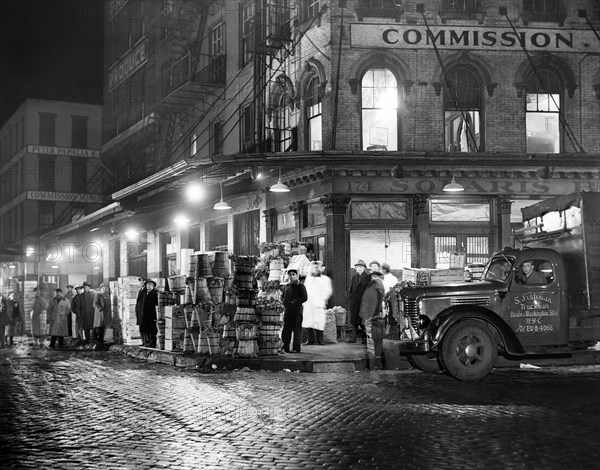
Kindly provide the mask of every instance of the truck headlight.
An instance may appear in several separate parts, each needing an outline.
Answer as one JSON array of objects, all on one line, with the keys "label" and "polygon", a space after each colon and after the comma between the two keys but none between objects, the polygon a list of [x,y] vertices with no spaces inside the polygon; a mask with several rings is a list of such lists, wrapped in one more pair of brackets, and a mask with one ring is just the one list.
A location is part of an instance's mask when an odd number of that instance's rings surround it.
[{"label": "truck headlight", "polygon": [[425,315],[419,315],[419,321],[418,326],[420,330],[426,330],[431,321],[430,318]]}]

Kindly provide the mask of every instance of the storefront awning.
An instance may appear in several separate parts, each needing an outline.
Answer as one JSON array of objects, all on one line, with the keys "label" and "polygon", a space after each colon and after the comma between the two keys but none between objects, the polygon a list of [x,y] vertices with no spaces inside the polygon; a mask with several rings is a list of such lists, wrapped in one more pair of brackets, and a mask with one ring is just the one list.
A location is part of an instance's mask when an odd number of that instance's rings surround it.
[{"label": "storefront awning", "polygon": [[122,212],[124,216],[129,215],[124,209],[119,202],[114,202],[92,213],[82,217],[77,220],[49,232],[42,234],[38,239],[51,239],[70,235],[77,231],[87,228],[93,228],[93,226],[108,218],[114,217]]},{"label": "storefront awning", "polygon": [[538,203],[521,209],[524,221],[534,219],[535,217],[539,217],[549,212],[556,211],[562,211],[572,206],[579,207],[580,203],[580,193],[567,194],[569,195],[560,196],[547,200]]}]

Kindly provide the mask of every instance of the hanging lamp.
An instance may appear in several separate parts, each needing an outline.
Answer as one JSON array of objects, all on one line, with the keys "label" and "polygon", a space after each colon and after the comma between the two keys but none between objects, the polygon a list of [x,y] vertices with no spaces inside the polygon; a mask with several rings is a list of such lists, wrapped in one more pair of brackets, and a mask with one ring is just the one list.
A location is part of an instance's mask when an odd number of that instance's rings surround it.
[{"label": "hanging lamp", "polygon": [[270,191],[273,192],[288,192],[291,190],[290,189],[287,185],[282,182],[281,177],[281,167],[279,167],[279,175],[278,182],[270,187]]},{"label": "hanging lamp", "polygon": [[220,201],[213,206],[214,211],[215,210],[227,210],[231,209],[231,207],[228,203],[223,200],[222,181],[220,181],[220,191],[221,197]]},{"label": "hanging lamp", "polygon": [[464,191],[464,187],[459,183],[456,182],[454,176],[452,176],[451,182],[445,185],[443,189],[444,192],[460,192]]}]

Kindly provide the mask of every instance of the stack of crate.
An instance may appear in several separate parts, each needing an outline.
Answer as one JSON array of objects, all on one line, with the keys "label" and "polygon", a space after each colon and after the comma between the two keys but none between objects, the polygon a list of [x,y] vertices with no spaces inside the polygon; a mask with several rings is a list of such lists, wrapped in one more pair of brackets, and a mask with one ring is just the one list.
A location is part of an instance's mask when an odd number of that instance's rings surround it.
[{"label": "stack of crate", "polygon": [[419,286],[435,285],[449,283],[463,282],[464,278],[464,270],[461,268],[437,269],[423,268],[403,268],[402,275],[402,280],[406,282],[410,281]]},{"label": "stack of crate", "polygon": [[186,326],[187,326],[185,314],[183,307],[175,305],[164,306],[165,334],[165,351],[184,351],[184,339],[186,335]]},{"label": "stack of crate", "polygon": [[123,277],[119,277],[115,284],[114,280],[110,285],[111,295],[116,296],[116,303],[111,298],[111,304],[117,306],[121,327],[122,338],[125,345],[141,345],[142,343],[139,327],[136,323],[136,315],[135,308],[140,285],[137,276],[127,276]]}]

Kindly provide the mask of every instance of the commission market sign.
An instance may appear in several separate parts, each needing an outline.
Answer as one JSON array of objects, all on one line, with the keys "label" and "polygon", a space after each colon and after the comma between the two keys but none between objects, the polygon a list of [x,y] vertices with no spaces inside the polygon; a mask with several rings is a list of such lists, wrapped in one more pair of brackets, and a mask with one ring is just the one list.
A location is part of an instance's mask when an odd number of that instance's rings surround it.
[{"label": "commission market sign", "polygon": [[520,50],[523,44],[529,51],[564,52],[600,52],[600,41],[594,36],[594,32],[589,30],[562,29],[558,30],[546,29],[527,29],[514,31],[510,28],[482,28],[454,26],[450,27],[440,26],[432,26],[430,34],[425,26],[412,25],[372,24],[355,23],[351,25],[351,47],[386,48],[403,49],[426,48],[433,48],[434,44],[440,49],[498,50],[511,51]]},{"label": "commission market sign", "polygon": [[33,200],[68,202],[101,203],[105,201],[105,196],[97,194],[79,193],[51,192],[49,191],[26,191],[26,199]]}]

